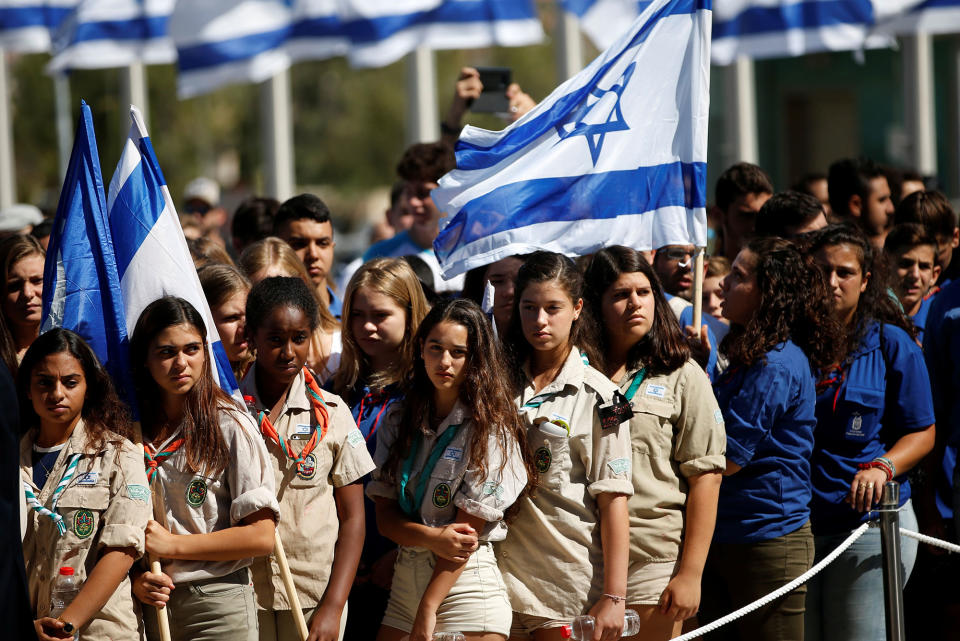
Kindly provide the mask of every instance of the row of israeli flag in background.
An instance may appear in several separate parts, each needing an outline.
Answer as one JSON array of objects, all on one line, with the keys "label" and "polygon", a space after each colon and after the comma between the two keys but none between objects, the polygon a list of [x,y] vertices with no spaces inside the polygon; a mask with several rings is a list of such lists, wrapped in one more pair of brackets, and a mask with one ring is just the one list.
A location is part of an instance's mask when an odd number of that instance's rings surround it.
[{"label": "row of israeli flag in background", "polygon": [[[908,35],[920,31],[933,34],[960,32],[960,0],[713,0],[712,63],[719,65],[728,65],[740,56],[757,59],[795,56],[830,51],[847,51],[892,46],[895,35]],[[603,49],[611,45],[620,34],[612,25],[627,24],[639,16],[650,0],[561,0],[565,9],[578,16],[583,30],[597,47]]]},{"label": "row of israeli flag in background", "polygon": [[422,45],[434,50],[526,45],[541,42],[544,36],[533,0],[202,0],[0,0],[0,45],[14,51],[52,51],[53,57],[47,69],[52,73],[69,69],[122,67],[137,62],[152,64],[179,62],[179,96],[190,97],[233,83],[261,82],[288,68],[293,62],[346,56],[354,67],[387,66]]},{"label": "row of israeli flag in background", "polygon": [[110,373],[126,400],[136,407],[127,345],[140,315],[149,303],[164,296],[177,296],[186,299],[200,312],[206,325],[213,373],[224,390],[238,398],[239,390],[205,298],[169,192],[138,109],[131,107],[131,129],[109,187],[105,192],[90,108],[83,102],[75,140],[50,239],[44,273],[42,332],[58,326],[71,329],[86,339]]}]

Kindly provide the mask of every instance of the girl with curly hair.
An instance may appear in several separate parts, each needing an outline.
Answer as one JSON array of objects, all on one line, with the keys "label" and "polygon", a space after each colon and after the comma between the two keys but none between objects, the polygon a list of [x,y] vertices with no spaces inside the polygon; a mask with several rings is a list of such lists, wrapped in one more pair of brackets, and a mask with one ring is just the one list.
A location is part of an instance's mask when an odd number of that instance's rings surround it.
[{"label": "girl with curly hair", "polygon": [[424,319],[415,336],[416,356],[402,408],[390,412],[380,430],[375,459],[377,468],[366,492],[376,501],[379,531],[400,545],[388,606],[377,641],[429,641],[435,631],[461,632],[472,641],[504,641],[510,633],[512,611],[491,544],[507,536],[506,515],[533,475],[532,466],[524,456],[524,430],[511,398],[505,366],[501,360],[489,321],[474,302],[463,299],[440,302]]},{"label": "girl with curly hair", "polygon": [[[139,449],[133,445],[130,418],[91,348],[75,333],[58,327],[37,338],[26,352],[17,378],[23,436],[21,442],[21,480],[30,510],[23,550],[37,637],[44,640],[80,637],[92,640],[139,640],[140,617],[131,595],[128,573],[135,560],[144,554],[144,533],[150,514],[150,494]],[[83,588],[62,613],[52,613],[51,588],[62,565],[70,568]]]},{"label": "girl with curly hair", "polygon": [[[812,567],[813,539],[809,523],[811,490],[810,469],[815,421],[815,371],[833,362],[840,344],[840,330],[833,316],[823,276],[790,242],[777,238],[753,238],[737,256],[722,285],[722,312],[732,327],[720,346],[731,364],[713,385],[727,433],[725,478],[721,486],[716,531],[704,573],[701,617],[711,621],[784,585]],[[803,639],[805,591],[802,587],[719,630],[720,638],[757,640]]]},{"label": "girl with curly hair", "polygon": [[530,449],[541,481],[535,493],[521,499],[518,515],[500,549],[500,564],[514,611],[514,633],[521,638],[532,636],[536,641],[559,640],[562,626],[581,614],[596,616],[599,637],[619,638],[624,624],[630,531],[628,498],[634,491],[631,479],[632,451],[628,423],[630,407],[615,385],[597,367],[603,367],[593,314],[584,304],[584,278],[572,260],[560,254],[541,251],[529,255],[519,270],[511,326],[503,346],[512,359],[515,401],[520,410]]},{"label": "girl with curly hair", "polygon": [[700,581],[713,533],[726,442],[722,420],[717,420],[718,407],[705,372],[694,360],[652,267],[639,251],[615,245],[594,253],[585,272],[586,302],[601,323],[606,372],[631,404],[630,434],[633,446],[632,469],[634,493],[628,503],[630,522],[630,562],[627,579],[627,606],[640,614],[641,628],[636,638],[665,640],[679,635],[683,620],[695,615],[699,606]]},{"label": "girl with curly hair", "polygon": [[[817,387],[815,446],[812,459],[813,496],[811,514],[817,560],[827,554],[868,518],[881,498],[885,483],[895,478],[900,484],[899,504],[901,524],[908,529],[918,530],[906,473],[932,449],[935,440],[934,411],[927,368],[920,347],[913,341],[916,331],[885,286],[883,275],[871,245],[858,229],[834,225],[823,230],[811,241],[810,252],[827,279],[835,316],[843,325],[845,345],[838,359],[821,370]],[[869,530],[809,584],[806,639],[863,641],[884,638],[883,587],[879,530]],[[908,580],[917,554],[918,542],[904,538],[901,549],[904,581]]]}]

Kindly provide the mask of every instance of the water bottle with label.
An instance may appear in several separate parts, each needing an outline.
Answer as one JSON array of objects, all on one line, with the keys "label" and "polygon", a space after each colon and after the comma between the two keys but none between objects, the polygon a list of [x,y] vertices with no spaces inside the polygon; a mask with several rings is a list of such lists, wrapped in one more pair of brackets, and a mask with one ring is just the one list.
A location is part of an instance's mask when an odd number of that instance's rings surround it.
[{"label": "water bottle with label", "polygon": [[[583,615],[575,618],[571,624],[562,626],[561,631],[562,638],[571,639],[575,641],[590,641],[593,637],[595,629],[595,618],[589,615]],[[624,616],[624,624],[621,638],[634,636],[639,632],[640,626],[639,616],[635,610],[627,609]]]},{"label": "water bottle with label", "polygon": [[432,641],[465,641],[465,638],[463,634],[459,632],[435,632],[432,637]]}]

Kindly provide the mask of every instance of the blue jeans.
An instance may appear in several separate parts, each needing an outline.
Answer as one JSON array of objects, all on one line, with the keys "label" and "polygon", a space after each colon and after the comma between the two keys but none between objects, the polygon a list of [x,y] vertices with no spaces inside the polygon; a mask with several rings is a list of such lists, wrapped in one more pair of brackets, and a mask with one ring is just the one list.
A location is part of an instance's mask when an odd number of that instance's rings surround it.
[{"label": "blue jeans", "polygon": [[[886,638],[880,533],[879,528],[870,528],[842,554],[809,582],[806,606],[805,641],[881,641]],[[909,578],[917,555],[918,543],[915,539],[901,537],[901,556],[905,583]],[[844,541],[850,532],[840,534],[815,537],[816,564]],[[912,503],[909,499],[900,510],[900,528],[919,531]]]}]

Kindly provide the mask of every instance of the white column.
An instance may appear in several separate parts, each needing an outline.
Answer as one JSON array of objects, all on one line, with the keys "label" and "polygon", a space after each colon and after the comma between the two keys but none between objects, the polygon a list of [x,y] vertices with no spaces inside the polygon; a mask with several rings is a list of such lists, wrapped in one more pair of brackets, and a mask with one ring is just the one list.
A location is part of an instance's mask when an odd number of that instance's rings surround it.
[{"label": "white column", "polygon": [[435,63],[433,51],[422,45],[406,56],[407,90],[407,143],[430,142],[439,140],[439,116],[437,106],[436,75]]},{"label": "white column", "polygon": [[742,161],[756,164],[759,160],[754,68],[753,60],[742,56],[727,68],[727,112],[729,144],[729,157],[725,162],[725,166]]},{"label": "white column", "polygon": [[8,85],[6,52],[0,47],[0,208],[16,203],[16,191],[14,163],[13,131],[12,127],[10,89]]},{"label": "white column", "polygon": [[74,135],[71,105],[71,94],[69,78],[65,73],[55,73],[53,79],[55,106],[55,115],[59,165],[61,182],[65,179],[71,153]]},{"label": "white column", "polygon": [[936,145],[933,64],[933,50],[932,35],[925,33],[918,33],[911,36],[902,38],[903,64],[904,104],[905,121],[911,165],[923,175],[937,175],[937,150]]},{"label": "white column", "polygon": [[583,67],[583,50],[579,19],[576,15],[562,9],[557,5],[558,21],[556,35],[558,60],[557,58],[558,79],[560,83],[565,81],[580,71]]},{"label": "white column", "polygon": [[124,116],[120,118],[122,140],[126,139],[129,133],[131,122],[128,115],[130,104],[138,107],[141,112],[147,131],[150,131],[149,118],[149,109],[145,66],[141,62],[137,62],[120,69],[121,79],[121,114]]},{"label": "white column", "polygon": [[284,70],[261,84],[261,127],[263,134],[265,195],[283,201],[294,195],[295,185],[293,146],[293,132],[289,70]]}]

